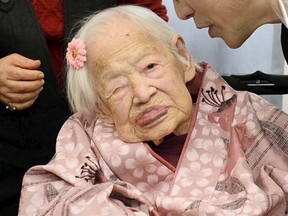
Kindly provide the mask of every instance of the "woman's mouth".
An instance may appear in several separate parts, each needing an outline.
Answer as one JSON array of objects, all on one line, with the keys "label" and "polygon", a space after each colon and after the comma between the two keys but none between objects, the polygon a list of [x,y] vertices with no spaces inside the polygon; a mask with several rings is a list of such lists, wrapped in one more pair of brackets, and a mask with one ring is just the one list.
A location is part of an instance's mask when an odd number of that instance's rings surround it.
[{"label": "woman's mouth", "polygon": [[162,117],[167,114],[168,110],[168,107],[166,106],[152,106],[154,107],[150,107],[142,112],[136,119],[136,123],[141,127],[146,126],[156,121]]}]

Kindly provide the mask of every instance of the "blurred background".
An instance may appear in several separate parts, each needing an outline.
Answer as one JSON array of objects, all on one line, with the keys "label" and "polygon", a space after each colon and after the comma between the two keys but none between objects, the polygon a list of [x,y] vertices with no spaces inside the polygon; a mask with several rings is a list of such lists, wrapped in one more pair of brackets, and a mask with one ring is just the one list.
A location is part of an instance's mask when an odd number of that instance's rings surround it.
[{"label": "blurred background", "polygon": [[[241,75],[250,74],[258,70],[259,70],[265,73],[280,74],[288,74],[287,65],[284,59],[280,42],[281,25],[267,25],[260,27],[239,49],[231,49],[219,38],[215,38],[211,39],[208,33],[208,29],[196,29],[193,19],[184,21],[179,19],[176,15],[173,6],[173,0],[163,0],[163,2],[166,6],[168,11],[169,21],[170,26],[180,34],[183,36],[187,46],[195,61],[200,62],[204,61],[208,63],[218,71],[222,75]],[[288,95],[260,95],[273,104],[287,112],[288,110]]]}]

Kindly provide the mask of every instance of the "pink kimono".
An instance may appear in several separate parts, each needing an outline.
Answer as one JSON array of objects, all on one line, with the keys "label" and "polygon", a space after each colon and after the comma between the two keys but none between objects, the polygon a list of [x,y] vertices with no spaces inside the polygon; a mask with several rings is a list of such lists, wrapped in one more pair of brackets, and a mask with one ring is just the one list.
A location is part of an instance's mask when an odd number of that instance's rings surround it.
[{"label": "pink kimono", "polygon": [[96,119],[90,124],[76,114],[69,118],[63,126],[58,136],[55,157],[46,165],[41,165],[31,168],[24,177],[19,212],[19,216],[46,215],[65,216],[82,215],[86,216],[99,215],[116,216],[129,215],[163,215],[168,216],[185,215],[206,216],[211,215],[248,216],[261,215],[282,216],[287,212],[288,188],[288,116],[284,113],[257,95],[247,92],[238,92],[234,90],[210,67],[206,65],[194,114],[186,140],[176,169],[153,151],[146,143],[126,143],[120,140],[113,125],[104,123],[100,119]]}]

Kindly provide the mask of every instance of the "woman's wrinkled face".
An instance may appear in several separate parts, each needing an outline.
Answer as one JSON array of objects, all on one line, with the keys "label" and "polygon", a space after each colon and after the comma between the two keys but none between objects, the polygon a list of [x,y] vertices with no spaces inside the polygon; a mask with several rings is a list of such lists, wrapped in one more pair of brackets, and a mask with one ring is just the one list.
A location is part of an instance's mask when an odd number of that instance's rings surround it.
[{"label": "woman's wrinkled face", "polygon": [[135,142],[153,140],[156,144],[166,135],[173,132],[186,133],[187,129],[186,125],[189,124],[193,109],[190,95],[185,85],[186,67],[176,59],[162,43],[156,40],[131,26],[121,23],[121,28],[116,32],[112,32],[105,37],[105,40],[95,40],[95,52],[91,51],[95,60],[91,65],[92,70],[94,71],[97,84],[97,89],[108,110],[109,117],[115,124],[116,129],[121,139],[127,142]]},{"label": "woman's wrinkled face", "polygon": [[253,1],[249,0],[174,0],[174,6],[177,16],[181,19],[188,19],[193,17],[197,28],[209,28],[209,33],[210,37],[221,37],[229,47],[233,48],[237,48],[243,44],[247,39],[255,30],[259,25],[255,19],[255,11],[252,10]]}]

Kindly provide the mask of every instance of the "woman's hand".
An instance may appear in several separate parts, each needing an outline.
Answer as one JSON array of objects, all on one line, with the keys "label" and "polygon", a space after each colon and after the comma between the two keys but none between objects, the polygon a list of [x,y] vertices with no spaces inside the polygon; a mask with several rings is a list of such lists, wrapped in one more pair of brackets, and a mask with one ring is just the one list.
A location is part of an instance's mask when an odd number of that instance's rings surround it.
[{"label": "woman's hand", "polygon": [[30,59],[18,54],[12,54],[7,56],[0,59],[0,100],[3,104],[8,105],[7,107],[11,109],[22,110],[30,107],[35,101],[42,90],[44,83],[44,73],[38,70],[41,64],[40,60],[34,60]]}]

